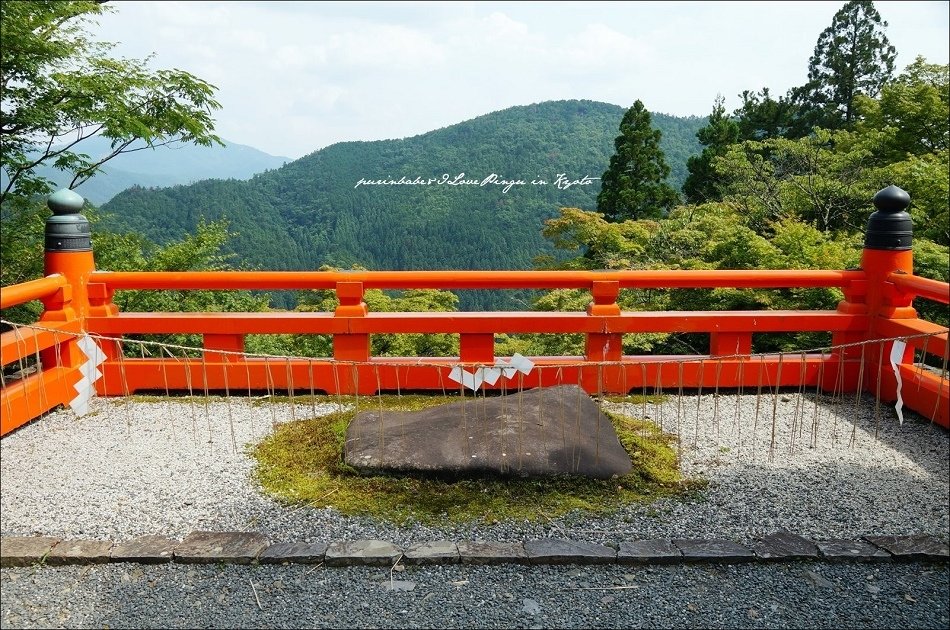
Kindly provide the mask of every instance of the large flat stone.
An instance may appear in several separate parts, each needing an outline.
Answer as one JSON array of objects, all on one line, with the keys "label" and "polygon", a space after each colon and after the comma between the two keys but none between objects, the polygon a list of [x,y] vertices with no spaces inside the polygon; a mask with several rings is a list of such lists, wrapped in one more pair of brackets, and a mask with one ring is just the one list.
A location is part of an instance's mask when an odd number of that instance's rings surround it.
[{"label": "large flat stone", "polygon": [[417,543],[409,546],[405,553],[406,564],[451,564],[460,562],[460,557],[457,543],[446,541],[433,541],[435,542]]},{"label": "large flat stone", "polygon": [[586,564],[610,564],[616,562],[617,554],[616,550],[602,545],[580,541],[547,538],[545,539],[526,541],[524,545],[529,562],[533,564],[569,564],[573,563]]},{"label": "large flat stone", "polygon": [[366,565],[377,566],[392,566],[403,555],[401,549],[389,542],[377,540],[358,540],[356,541],[337,541],[330,543],[325,554],[325,562],[329,566]]},{"label": "large flat stone", "polygon": [[865,561],[890,559],[891,555],[886,551],[866,541],[860,540],[852,540],[832,539],[834,540],[818,541],[816,544],[823,557],[829,560],[852,560]]},{"label": "large flat stone", "polygon": [[766,536],[756,542],[753,546],[756,556],[765,560],[783,560],[817,558],[819,554],[818,549],[814,542],[798,535],[786,532],[777,532]]},{"label": "large flat stone", "polygon": [[743,562],[755,559],[755,553],[748,548],[731,541],[719,539],[675,539],[671,542],[682,552],[684,560],[696,562]]},{"label": "large flat stone", "polygon": [[60,542],[59,538],[35,536],[13,536],[9,537],[0,537],[0,567],[18,567],[29,566],[45,559],[52,547]]},{"label": "large flat stone", "polygon": [[267,538],[260,533],[246,532],[215,532],[197,531],[188,535],[174,551],[176,561],[184,563],[224,563],[251,564],[269,544]]},{"label": "large flat stone", "polygon": [[324,543],[284,542],[272,544],[262,551],[258,557],[258,561],[262,564],[280,564],[284,563],[303,564],[317,564],[324,561],[325,555],[328,545]]},{"label": "large flat stone", "polygon": [[64,540],[52,547],[46,559],[46,564],[53,566],[58,566],[78,564],[103,564],[109,562],[113,545],[112,541],[84,540]]},{"label": "large flat stone", "polygon": [[864,536],[865,540],[885,550],[898,559],[916,560],[920,559],[935,560],[947,560],[950,555],[950,546],[929,535],[923,534],[904,536]]},{"label": "large flat stone", "polygon": [[559,475],[570,474],[606,478],[631,472],[632,464],[609,419],[580,387],[572,385],[528,390],[504,396],[480,397],[413,412],[369,410],[356,415],[346,431],[345,463],[362,470],[386,470],[464,474],[488,473],[523,476]]},{"label": "large flat stone", "polygon": [[660,564],[677,562],[682,559],[682,554],[678,548],[673,545],[671,540],[665,539],[658,539],[654,540],[642,540],[621,542],[617,555],[617,562],[625,564]]},{"label": "large flat stone", "polygon": [[527,554],[523,543],[468,541],[462,541],[457,544],[462,564],[490,565],[505,564],[524,564],[528,562]]},{"label": "large flat stone", "polygon": [[147,535],[128,541],[115,543],[111,551],[111,560],[117,562],[133,562],[147,564],[153,564],[166,563],[172,561],[175,549],[180,543],[174,540],[161,536],[153,535]]}]

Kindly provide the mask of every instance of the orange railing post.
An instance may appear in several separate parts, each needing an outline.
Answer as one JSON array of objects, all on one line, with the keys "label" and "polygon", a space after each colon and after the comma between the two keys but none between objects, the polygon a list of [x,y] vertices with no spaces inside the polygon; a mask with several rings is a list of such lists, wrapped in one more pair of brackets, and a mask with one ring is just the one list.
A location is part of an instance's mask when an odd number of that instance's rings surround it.
[{"label": "orange railing post", "polygon": [[[603,328],[600,332],[591,332],[586,335],[585,344],[585,355],[587,361],[596,362],[607,362],[620,361],[622,357],[622,334],[614,333],[609,333]],[[616,281],[593,281],[590,289],[592,300],[587,307],[588,316],[611,317],[621,316],[621,312],[618,302],[620,283]]]},{"label": "orange railing post", "polygon": [[[44,309],[37,328],[15,328],[0,335],[4,365],[39,355],[37,369],[34,373],[4,384],[1,396],[0,435],[5,434],[61,404],[69,403],[88,390],[88,385],[75,389],[83,375],[80,369],[88,360],[77,339],[85,328],[84,321],[90,312],[87,288],[88,277],[95,271],[92,254],[88,220],[80,214],[85,200],[71,190],[64,189],[50,195],[46,203],[54,214],[46,221],[44,265],[46,277],[3,291],[2,307],[13,306],[37,299],[43,301]],[[77,404],[84,405],[81,396]]]},{"label": "orange railing post", "polygon": [[[59,292],[43,300],[44,311],[40,318],[40,323],[79,320],[80,329],[86,329],[82,322],[90,313],[88,281],[95,268],[91,243],[91,234],[88,220],[81,213],[85,200],[72,190],[62,189],[48,196],[47,204],[53,215],[47,219],[45,229],[44,260],[44,271],[47,276],[58,274],[66,278],[66,285]],[[88,359],[76,344],[74,338],[40,353],[43,369],[58,366],[69,368],[77,368]]]},{"label": "orange railing post", "polygon": [[[366,317],[368,313],[368,308],[364,300],[364,286],[362,282],[354,282],[342,281],[336,283],[336,291],[339,304],[334,313],[336,317]],[[339,361],[354,362],[368,362],[370,357],[370,338],[368,334],[350,334],[334,334],[333,339],[334,358]]]},{"label": "orange railing post", "polygon": [[[869,216],[861,264],[866,277],[863,298],[869,320],[868,340],[889,337],[881,332],[881,320],[904,319],[915,319],[917,315],[911,304],[913,296],[897,290],[889,280],[889,276],[895,272],[911,273],[913,268],[912,239],[913,228],[911,217],[906,211],[910,203],[910,196],[905,191],[895,186],[890,186],[876,193],[873,201],[877,210]],[[890,362],[890,354],[894,343],[871,344],[864,349],[864,373],[863,386],[867,391],[888,401],[896,400],[896,382]],[[913,360],[913,348],[908,344],[901,357],[900,363],[906,363]]]}]

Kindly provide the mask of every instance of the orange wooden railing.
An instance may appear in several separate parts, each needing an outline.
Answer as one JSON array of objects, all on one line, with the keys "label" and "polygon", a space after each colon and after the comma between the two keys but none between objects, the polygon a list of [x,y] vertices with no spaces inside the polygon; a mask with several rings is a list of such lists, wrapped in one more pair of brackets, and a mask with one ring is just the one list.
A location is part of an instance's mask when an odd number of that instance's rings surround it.
[{"label": "orange wooden railing", "polygon": [[[947,329],[918,318],[911,301],[917,298],[949,303],[950,285],[912,275],[912,252],[905,246],[865,247],[860,271],[506,271],[202,272],[96,272],[89,248],[57,249],[47,242],[47,278],[2,289],[2,309],[38,298],[46,306],[37,328],[20,328],[2,334],[3,365],[38,355],[40,371],[5,385],[0,402],[3,434],[72,399],[84,356],[75,345],[76,334],[94,334],[108,357],[95,387],[102,395],[122,395],[144,390],[215,391],[291,390],[370,394],[382,390],[444,390],[456,386],[446,378],[452,366],[493,366],[496,333],[582,333],[586,338],[584,357],[532,357],[536,369],[519,377],[518,388],[578,383],[590,392],[623,393],[649,388],[813,387],[834,392],[868,391],[886,401],[895,399],[898,385],[889,361],[894,338],[907,340],[899,365],[904,404],[947,428],[950,385],[944,375],[914,367],[915,351],[948,358]],[[592,296],[586,312],[481,312],[371,313],[363,299],[366,289],[584,289]],[[620,289],[649,288],[677,289],[718,287],[749,288],[839,287],[845,298],[834,311],[717,311],[623,312],[617,302]],[[249,290],[334,289],[340,304],[334,312],[194,313],[119,312],[112,301],[116,290],[151,290],[245,289]],[[460,356],[421,359],[372,357],[370,335],[386,333],[447,333],[459,335]],[[325,334],[333,337],[333,358],[249,357],[244,352],[246,334]],[[645,332],[674,333],[697,332],[710,334],[708,353],[700,356],[626,356],[622,350],[622,335]],[[203,335],[203,355],[195,358],[134,358],[121,355],[123,335],[186,333]],[[753,333],[831,331],[833,348],[827,352],[751,355]],[[897,214],[884,190],[874,199],[880,213]]]}]

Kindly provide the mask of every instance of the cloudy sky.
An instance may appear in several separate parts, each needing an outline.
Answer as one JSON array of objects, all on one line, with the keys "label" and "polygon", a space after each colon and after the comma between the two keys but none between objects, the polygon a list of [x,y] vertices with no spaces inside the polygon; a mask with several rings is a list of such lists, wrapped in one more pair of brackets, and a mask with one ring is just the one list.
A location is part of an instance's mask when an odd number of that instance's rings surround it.
[{"label": "cloudy sky", "polygon": [[[114,2],[116,13],[102,17],[95,32],[101,39],[119,43],[113,54],[140,58],[155,53],[154,68],[182,68],[216,85],[223,108],[216,115],[219,136],[294,159],[338,141],[408,137],[511,106],[558,99],[588,99],[628,106],[640,98],[650,111],[684,115],[707,115],[718,92],[724,95],[728,110],[738,107],[740,91],[769,87],[775,95],[805,82],[808,61],[818,37],[844,2],[633,2],[627,3],[517,2],[362,2]],[[903,2],[877,2],[875,6],[889,25],[885,32],[897,49],[899,70],[921,55],[933,63],[948,63],[950,2]]]}]

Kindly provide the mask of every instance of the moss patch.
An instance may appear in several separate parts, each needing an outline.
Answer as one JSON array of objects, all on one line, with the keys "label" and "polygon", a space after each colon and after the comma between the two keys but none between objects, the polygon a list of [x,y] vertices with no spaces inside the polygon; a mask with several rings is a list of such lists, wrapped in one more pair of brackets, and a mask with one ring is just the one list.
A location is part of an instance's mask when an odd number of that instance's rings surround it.
[{"label": "moss patch", "polygon": [[630,395],[609,396],[605,396],[604,400],[614,403],[637,404],[635,405],[650,404],[662,404],[668,400],[670,396],[663,394],[650,394],[646,395],[638,394],[628,394]]},{"label": "moss patch", "polygon": [[[307,504],[317,507],[333,507],[345,515],[374,517],[401,523],[416,521],[424,523],[486,521],[512,519],[537,521],[561,516],[575,509],[595,514],[611,513],[625,505],[691,490],[696,485],[684,481],[678,469],[674,436],[663,433],[650,422],[609,413],[620,440],[635,464],[633,473],[607,481],[568,476],[526,479],[508,477],[446,478],[409,474],[360,474],[343,463],[343,448],[347,426],[357,413],[355,397],[333,397],[317,398],[321,401],[352,405],[350,410],[278,425],[273,433],[250,450],[257,462],[256,477],[265,492],[289,504]],[[445,404],[445,398],[429,396],[382,396],[359,399],[359,408],[410,411]],[[297,402],[310,402],[310,397],[297,397]]]}]

